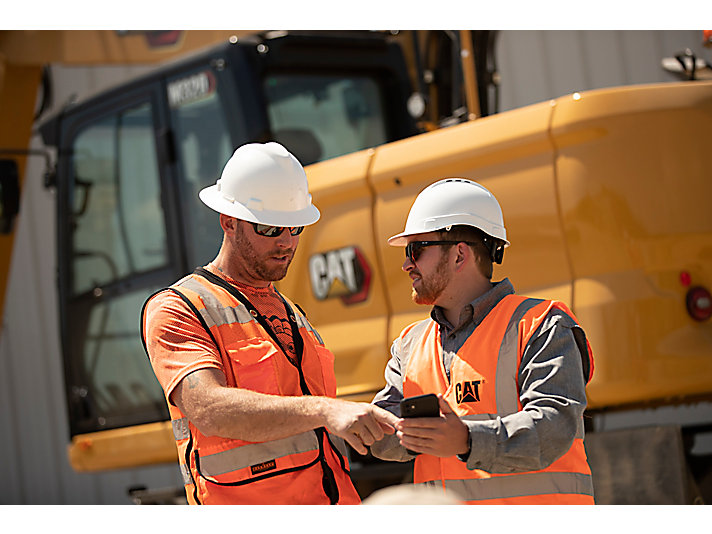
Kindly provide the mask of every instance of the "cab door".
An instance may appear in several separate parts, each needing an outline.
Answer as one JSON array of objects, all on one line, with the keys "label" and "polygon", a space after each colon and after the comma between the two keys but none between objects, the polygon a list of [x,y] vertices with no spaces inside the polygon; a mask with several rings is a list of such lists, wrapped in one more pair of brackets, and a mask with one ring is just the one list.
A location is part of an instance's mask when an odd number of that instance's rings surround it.
[{"label": "cab door", "polygon": [[58,266],[61,334],[71,435],[167,419],[167,411],[161,389],[152,373],[141,343],[138,329],[140,309],[148,294],[178,278],[184,252],[175,229],[166,135],[167,129],[160,82],[154,80],[115,94],[73,111],[61,123],[61,140],[57,187],[58,201]]}]

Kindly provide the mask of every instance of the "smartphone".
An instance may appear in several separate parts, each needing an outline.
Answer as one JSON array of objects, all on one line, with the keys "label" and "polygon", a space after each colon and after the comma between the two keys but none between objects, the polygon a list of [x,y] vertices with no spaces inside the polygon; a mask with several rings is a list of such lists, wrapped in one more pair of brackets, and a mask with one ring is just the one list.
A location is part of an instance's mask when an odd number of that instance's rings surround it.
[{"label": "smartphone", "polygon": [[[439,417],[440,413],[438,399],[435,394],[424,394],[403,399],[400,403],[401,417],[406,418],[431,417]],[[414,455],[421,454],[411,450],[405,449],[409,454]]]},{"label": "smartphone", "polygon": [[438,399],[436,395],[431,393],[407,398],[403,399],[400,403],[401,417],[405,418],[426,417],[439,417],[440,413]]}]

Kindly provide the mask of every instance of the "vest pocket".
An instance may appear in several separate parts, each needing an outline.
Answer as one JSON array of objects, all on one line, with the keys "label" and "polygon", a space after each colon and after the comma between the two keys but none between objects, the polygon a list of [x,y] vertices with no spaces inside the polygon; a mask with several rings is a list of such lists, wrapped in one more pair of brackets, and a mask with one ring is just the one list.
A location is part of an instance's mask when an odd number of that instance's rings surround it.
[{"label": "vest pocket", "polygon": [[321,438],[316,431],[308,431],[287,438],[259,443],[253,443],[230,447],[231,440],[224,440],[223,444],[212,448],[210,452],[194,450],[195,469],[202,478],[218,485],[238,486],[302,470],[318,464],[323,458]]},{"label": "vest pocket", "polygon": [[225,347],[236,379],[237,386],[261,393],[280,394],[278,382],[276,357],[278,353],[273,344],[263,339],[251,339],[237,341]]},{"label": "vest pocket", "polygon": [[[195,451],[194,456],[196,464],[196,470],[198,474],[202,479],[217,485],[226,486],[241,486],[280,476],[310,468],[319,464],[322,458],[317,454],[316,458],[303,459],[304,463],[298,463],[297,459],[289,458],[286,467],[278,467],[282,462],[278,459],[273,460],[254,465],[231,472],[215,476],[207,475],[201,468],[201,459],[198,451]],[[304,457],[307,455],[303,454],[299,457]]]}]

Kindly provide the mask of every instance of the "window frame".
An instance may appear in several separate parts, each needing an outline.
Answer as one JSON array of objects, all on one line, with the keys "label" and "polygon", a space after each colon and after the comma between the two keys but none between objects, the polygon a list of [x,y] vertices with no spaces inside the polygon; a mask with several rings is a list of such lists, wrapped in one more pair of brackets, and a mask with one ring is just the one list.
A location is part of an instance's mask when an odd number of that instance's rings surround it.
[{"label": "window frame", "polygon": [[[331,79],[335,81],[367,81],[373,84],[377,99],[380,115],[383,138],[380,142],[367,145],[354,150],[348,150],[340,154],[328,156],[323,155],[318,161],[333,158],[382,145],[393,139],[393,126],[388,111],[386,90],[383,81],[376,73],[369,71],[347,71],[331,69],[327,70],[321,69],[298,70],[290,69],[275,69],[265,71],[262,76],[261,85],[265,101],[265,110],[270,132],[272,137],[276,137],[275,126],[270,117],[270,111],[276,103],[267,100],[268,91],[267,86],[268,80],[278,78],[298,77],[303,79],[310,78],[318,78]],[[304,128],[305,133],[312,133],[310,129]]]},{"label": "window frame", "polygon": [[[152,288],[162,287],[170,284],[184,271],[185,253],[176,223],[178,218],[170,184],[175,180],[170,165],[170,138],[164,101],[161,94],[163,87],[159,80],[150,80],[119,92],[113,93],[94,104],[89,103],[66,115],[59,124],[61,144],[59,151],[69,157],[60,157],[58,161],[57,202],[57,260],[60,331],[64,368],[65,390],[71,435],[169,419],[167,409],[161,397],[161,405],[146,412],[139,412],[102,421],[95,409],[90,385],[91,379],[85,367],[84,350],[88,335],[88,323],[93,308],[103,303],[107,305],[124,296],[143,290],[149,295]],[[132,273],[95,288],[75,294],[73,290],[74,268],[73,218],[74,206],[74,160],[72,152],[75,141],[91,125],[144,105],[149,105],[157,164],[159,196],[163,212],[167,253],[166,264],[138,273]],[[135,322],[137,335],[139,321],[137,316]]]}]

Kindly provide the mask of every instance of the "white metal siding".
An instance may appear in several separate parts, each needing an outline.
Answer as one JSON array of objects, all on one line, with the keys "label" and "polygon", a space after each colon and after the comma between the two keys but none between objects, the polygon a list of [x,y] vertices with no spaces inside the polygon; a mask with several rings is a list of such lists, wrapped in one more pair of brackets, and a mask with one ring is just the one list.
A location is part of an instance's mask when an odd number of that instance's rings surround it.
[{"label": "white metal siding", "polygon": [[675,81],[680,79],[677,75],[665,71],[661,65],[663,57],[672,57],[688,48],[701,58],[712,64],[712,49],[702,47],[702,30],[674,31],[623,31],[603,30],[571,31],[567,30],[549,31],[528,30],[524,31],[502,31],[498,35],[496,61],[501,78],[500,112],[531,104],[579,91],[624,85]]},{"label": "white metal siding", "polygon": [[[119,470],[100,474],[77,473],[70,467],[66,453],[69,435],[64,393],[62,363],[60,353],[56,286],[55,199],[53,191],[43,188],[44,160],[38,157],[28,157],[17,227],[0,340],[0,427],[3,431],[0,441],[0,479],[6,482],[0,485],[0,504],[131,504],[126,489],[138,485],[154,488],[181,486],[182,482],[177,464],[138,469]],[[65,104],[73,94],[83,98],[146,70],[142,67],[72,68],[54,67],[53,72],[56,107]],[[43,148],[39,135],[31,140],[31,148]]]}]

